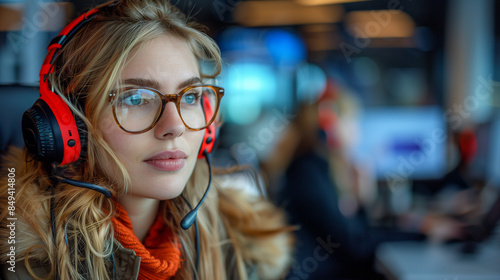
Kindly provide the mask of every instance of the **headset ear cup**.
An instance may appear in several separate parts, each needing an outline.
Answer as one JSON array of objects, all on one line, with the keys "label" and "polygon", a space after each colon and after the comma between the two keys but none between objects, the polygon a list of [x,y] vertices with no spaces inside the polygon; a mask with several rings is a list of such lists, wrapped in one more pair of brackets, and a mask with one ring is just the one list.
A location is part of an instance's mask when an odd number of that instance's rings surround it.
[{"label": "headset ear cup", "polygon": [[64,155],[64,146],[60,128],[52,111],[45,101],[39,98],[32,107],[23,114],[22,123],[22,128],[25,145],[29,153],[35,158],[40,161],[47,162],[62,162]]},{"label": "headset ear cup", "polygon": [[[61,100],[53,110],[44,99],[41,98],[36,101],[34,105],[24,113],[22,120],[22,130],[26,148],[31,155],[38,160],[49,163],[55,163],[64,165],[72,163],[78,160],[81,154],[81,138],[83,135],[86,141],[86,130],[85,123],[80,119],[77,124],[75,118],[65,103]],[[62,124],[57,121],[62,119]],[[61,113],[63,111],[68,113]]]}]

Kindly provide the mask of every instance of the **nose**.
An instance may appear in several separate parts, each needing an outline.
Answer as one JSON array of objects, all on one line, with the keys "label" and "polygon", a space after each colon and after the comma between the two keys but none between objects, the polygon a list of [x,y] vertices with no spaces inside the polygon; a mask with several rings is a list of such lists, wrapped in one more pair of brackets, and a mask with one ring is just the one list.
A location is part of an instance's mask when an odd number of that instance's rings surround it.
[{"label": "nose", "polygon": [[186,129],[180,117],[176,107],[173,102],[168,102],[165,106],[163,113],[158,122],[154,128],[155,137],[160,139],[171,138],[176,138],[182,135]]}]

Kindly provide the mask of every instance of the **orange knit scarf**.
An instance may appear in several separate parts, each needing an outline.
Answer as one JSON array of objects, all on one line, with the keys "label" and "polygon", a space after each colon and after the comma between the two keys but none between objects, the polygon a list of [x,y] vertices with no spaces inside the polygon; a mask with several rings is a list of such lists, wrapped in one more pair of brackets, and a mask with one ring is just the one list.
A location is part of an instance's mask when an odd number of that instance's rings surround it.
[{"label": "orange knit scarf", "polygon": [[170,230],[169,231],[159,214],[143,243],[142,244],[133,231],[132,224],[124,208],[119,204],[117,204],[117,216],[112,219],[115,237],[124,247],[135,251],[137,255],[141,257],[140,271],[138,279],[164,280],[172,278],[181,266],[181,258],[180,245]]}]

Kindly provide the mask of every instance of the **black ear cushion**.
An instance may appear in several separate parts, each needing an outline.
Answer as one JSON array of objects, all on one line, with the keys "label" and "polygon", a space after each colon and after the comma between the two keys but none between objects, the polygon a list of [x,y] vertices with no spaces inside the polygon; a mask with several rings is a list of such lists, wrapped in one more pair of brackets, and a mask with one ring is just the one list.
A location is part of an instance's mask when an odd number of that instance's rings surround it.
[{"label": "black ear cushion", "polygon": [[52,111],[45,101],[38,99],[33,106],[24,113],[22,120],[22,130],[25,144],[29,153],[38,160],[46,162],[60,162],[63,160],[64,152],[64,146],[60,128]]}]

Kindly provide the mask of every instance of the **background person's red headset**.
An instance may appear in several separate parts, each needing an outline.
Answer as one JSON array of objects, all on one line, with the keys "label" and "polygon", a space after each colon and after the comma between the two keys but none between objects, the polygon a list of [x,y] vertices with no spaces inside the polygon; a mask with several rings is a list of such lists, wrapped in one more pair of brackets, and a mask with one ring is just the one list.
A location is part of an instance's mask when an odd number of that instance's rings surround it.
[{"label": "background person's red headset", "polygon": [[[82,155],[82,151],[86,146],[86,129],[84,123],[75,116],[67,104],[59,95],[52,91],[47,76],[54,71],[55,61],[59,52],[78,30],[97,15],[98,9],[94,9],[79,16],[64,28],[50,43],[48,47],[48,53],[43,62],[40,72],[40,98],[24,114],[22,120],[22,128],[25,145],[30,155],[40,161],[58,165],[66,165],[76,162]],[[214,123],[205,129],[205,133],[199,153],[197,158],[208,158],[214,146],[216,134],[216,126]],[[67,179],[62,180],[72,185],[88,188],[98,191],[110,198],[110,194],[107,189],[91,184]],[[213,110],[206,99],[204,101],[204,111],[206,119],[210,119]],[[205,199],[203,198],[199,204]]]}]

